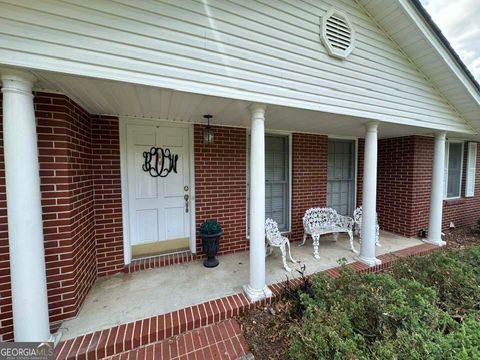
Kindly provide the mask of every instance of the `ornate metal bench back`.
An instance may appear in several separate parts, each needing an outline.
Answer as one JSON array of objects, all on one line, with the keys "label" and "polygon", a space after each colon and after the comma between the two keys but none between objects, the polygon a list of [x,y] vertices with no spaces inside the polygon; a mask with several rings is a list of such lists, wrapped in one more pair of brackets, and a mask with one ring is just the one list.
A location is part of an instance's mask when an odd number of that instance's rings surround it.
[{"label": "ornate metal bench back", "polygon": [[[355,226],[355,231],[357,235],[361,238],[362,218],[363,210],[361,206],[356,209],[355,210],[353,215]],[[380,243],[379,232],[378,215],[376,212],[376,220],[375,218],[376,224],[376,232],[375,237],[376,245],[381,247]]]},{"label": "ornate metal bench back", "polygon": [[273,245],[279,245],[282,241],[282,237],[281,233],[278,228],[278,224],[273,219],[267,218],[265,224],[265,231],[266,237],[269,243]]},{"label": "ornate metal bench back", "polygon": [[362,207],[359,207],[355,209],[353,218],[354,218],[355,223],[360,224],[361,224],[362,216],[362,211],[363,213]]},{"label": "ornate metal bench back", "polygon": [[[359,224],[361,227],[362,219],[363,210],[361,206],[354,210],[353,218],[356,224]],[[376,212],[376,222],[378,226],[378,215]]]},{"label": "ornate metal bench back", "polygon": [[304,228],[308,230],[317,228],[320,229],[327,229],[341,225],[339,222],[339,217],[335,210],[331,208],[312,208],[307,210],[303,218],[303,222]]}]

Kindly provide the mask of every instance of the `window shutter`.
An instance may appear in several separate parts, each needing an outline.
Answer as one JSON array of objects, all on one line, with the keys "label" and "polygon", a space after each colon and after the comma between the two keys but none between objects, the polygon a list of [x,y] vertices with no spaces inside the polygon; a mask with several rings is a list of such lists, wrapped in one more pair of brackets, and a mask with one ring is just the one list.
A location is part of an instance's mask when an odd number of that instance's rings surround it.
[{"label": "window shutter", "polygon": [[477,153],[477,143],[468,143],[468,155],[467,170],[466,187],[466,191],[465,196],[470,197],[474,196],[475,188],[476,167]]}]

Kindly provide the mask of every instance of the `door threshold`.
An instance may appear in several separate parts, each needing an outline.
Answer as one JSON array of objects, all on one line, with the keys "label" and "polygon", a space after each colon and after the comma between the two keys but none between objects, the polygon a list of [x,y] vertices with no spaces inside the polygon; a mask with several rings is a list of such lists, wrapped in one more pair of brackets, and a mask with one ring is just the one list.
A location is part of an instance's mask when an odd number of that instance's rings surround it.
[{"label": "door threshold", "polygon": [[161,256],[174,255],[187,252],[191,253],[190,249],[188,246],[187,248],[183,248],[174,250],[157,253],[148,254],[135,256],[136,257],[132,257],[132,261],[144,260],[152,258],[160,257]]},{"label": "door threshold", "polygon": [[179,264],[186,263],[197,259],[199,257],[194,253],[192,253],[190,249],[181,250],[164,254],[148,256],[131,260],[130,264],[126,265],[124,271],[126,273],[132,273],[137,271],[158,268]]},{"label": "door threshold", "polygon": [[132,245],[132,259],[136,259],[149,257],[168,254],[189,250],[189,238],[179,238],[181,239],[176,239],[151,243],[135,245]]}]

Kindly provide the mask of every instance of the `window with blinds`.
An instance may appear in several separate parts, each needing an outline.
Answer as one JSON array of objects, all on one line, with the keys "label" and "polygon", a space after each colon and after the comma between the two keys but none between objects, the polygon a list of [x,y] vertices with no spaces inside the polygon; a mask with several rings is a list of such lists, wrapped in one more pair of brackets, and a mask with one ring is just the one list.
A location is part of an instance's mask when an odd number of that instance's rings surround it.
[{"label": "window with blinds", "polygon": [[448,199],[453,198],[457,198],[461,196],[461,182],[462,178],[463,158],[463,146],[464,146],[463,142],[446,142],[445,165],[444,193],[444,197]]},{"label": "window with blinds", "polygon": [[[289,199],[290,182],[289,155],[289,137],[284,135],[266,134],[265,137],[265,218],[271,218],[277,222],[279,227],[280,231],[289,231],[290,208]],[[249,174],[247,174],[247,184],[249,180]],[[249,197],[249,189],[247,189],[247,197]]]},{"label": "window with blinds", "polygon": [[288,140],[288,136],[279,136],[267,135],[265,138],[265,176],[266,180],[265,189],[265,214],[266,218],[271,218],[277,222],[280,230],[288,230],[288,225],[289,173],[288,162],[289,157]]}]

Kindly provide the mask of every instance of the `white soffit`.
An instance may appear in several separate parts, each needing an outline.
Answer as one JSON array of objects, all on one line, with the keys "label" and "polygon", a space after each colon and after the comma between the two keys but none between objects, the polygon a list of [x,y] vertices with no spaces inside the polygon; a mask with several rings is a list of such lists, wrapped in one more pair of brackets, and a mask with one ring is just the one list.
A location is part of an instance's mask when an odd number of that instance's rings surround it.
[{"label": "white soffit", "polygon": [[446,100],[457,110],[459,114],[473,126],[480,133],[480,93],[448,50],[410,0],[356,0],[387,34],[401,49],[414,64],[437,89],[442,93]]},{"label": "white soffit", "polygon": [[[191,93],[149,86],[40,71],[33,71],[38,79],[35,90],[49,92],[59,92],[69,97],[91,114],[112,115],[186,123],[204,123],[203,114],[213,114],[212,125],[230,126],[248,128],[250,124],[249,102],[245,101]],[[323,134],[331,136],[364,137],[365,125],[370,119],[268,104],[266,116],[266,129],[270,130],[301,133],[310,133]],[[379,130],[379,137],[383,138],[413,135],[432,135],[433,129],[390,123],[381,123]],[[458,138],[472,138],[472,135],[457,133]]]}]

